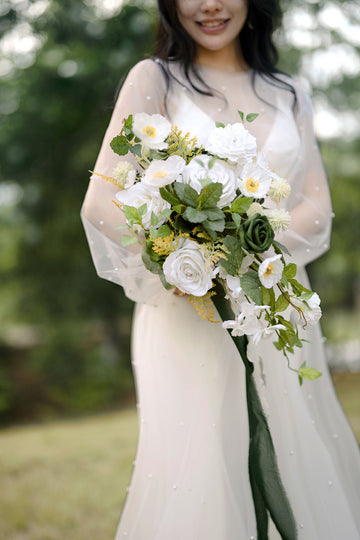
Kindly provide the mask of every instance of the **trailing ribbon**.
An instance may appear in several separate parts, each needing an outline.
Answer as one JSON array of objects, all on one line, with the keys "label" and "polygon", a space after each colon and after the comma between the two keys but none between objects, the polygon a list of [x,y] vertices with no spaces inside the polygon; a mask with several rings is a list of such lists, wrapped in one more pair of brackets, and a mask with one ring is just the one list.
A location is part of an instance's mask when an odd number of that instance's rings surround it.
[{"label": "trailing ribbon", "polygon": [[[246,375],[246,389],[250,439],[248,463],[250,481],[256,517],[258,540],[268,540],[268,513],[269,513],[283,540],[295,540],[297,536],[296,524],[288,498],[281,480],[272,438],[257,390],[253,374],[254,366],[247,356],[247,347],[248,341],[247,336],[232,336],[229,329],[228,331],[238,350],[244,363]],[[224,297],[224,288],[216,281],[215,294],[212,299],[222,320],[232,320],[234,316],[229,303]]]}]

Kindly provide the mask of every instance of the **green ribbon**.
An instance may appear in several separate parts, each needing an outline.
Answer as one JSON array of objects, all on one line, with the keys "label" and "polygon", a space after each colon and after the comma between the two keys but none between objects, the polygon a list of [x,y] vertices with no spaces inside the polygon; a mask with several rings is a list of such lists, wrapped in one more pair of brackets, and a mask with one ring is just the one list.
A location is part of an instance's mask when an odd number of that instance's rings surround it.
[{"label": "green ribbon", "polygon": [[[288,498],[280,477],[275,451],[271,435],[258,393],[253,375],[254,366],[247,356],[247,347],[248,341],[247,336],[232,336],[229,329],[228,331],[238,350],[244,363],[246,375],[246,389],[250,439],[248,463],[250,481],[256,517],[258,540],[268,540],[268,515],[269,513],[283,540],[295,540],[297,536],[296,524]],[[217,282],[215,288],[216,295],[211,298],[222,320],[234,320],[234,315],[228,302],[224,297],[224,288]]]}]

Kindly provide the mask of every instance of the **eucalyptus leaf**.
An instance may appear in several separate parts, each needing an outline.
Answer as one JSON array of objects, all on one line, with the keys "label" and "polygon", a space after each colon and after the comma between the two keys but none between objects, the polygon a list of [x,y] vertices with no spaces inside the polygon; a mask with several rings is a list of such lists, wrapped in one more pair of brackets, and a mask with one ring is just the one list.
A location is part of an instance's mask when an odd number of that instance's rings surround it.
[{"label": "eucalyptus leaf", "polygon": [[205,223],[207,227],[214,231],[221,232],[224,230],[225,226],[225,219],[217,219],[215,220],[207,220],[203,222],[203,226]]},{"label": "eucalyptus leaf", "polygon": [[225,124],[216,121],[215,123],[217,128],[224,128],[225,126]]},{"label": "eucalyptus leaf", "polygon": [[142,153],[142,148],[141,144],[130,145],[129,149],[131,153],[140,157],[141,157]]},{"label": "eucalyptus leaf", "polygon": [[275,251],[276,254],[280,254],[284,253],[290,256],[291,256],[291,254],[288,249],[284,245],[279,242],[275,240],[273,240],[273,244]]},{"label": "eucalyptus leaf", "polygon": [[239,214],[237,213],[232,213],[232,218],[234,222],[235,223],[237,228],[239,228],[241,224],[241,218]]},{"label": "eucalyptus leaf", "polygon": [[161,187],[160,190],[160,194],[162,198],[168,202],[173,206],[179,205],[180,204],[180,200],[179,199],[175,194],[171,192],[165,187]]},{"label": "eucalyptus leaf", "polygon": [[128,142],[125,136],[121,135],[117,135],[119,136],[114,137],[111,142],[110,145],[113,151],[117,154],[121,156],[126,155],[129,151],[130,147]]}]

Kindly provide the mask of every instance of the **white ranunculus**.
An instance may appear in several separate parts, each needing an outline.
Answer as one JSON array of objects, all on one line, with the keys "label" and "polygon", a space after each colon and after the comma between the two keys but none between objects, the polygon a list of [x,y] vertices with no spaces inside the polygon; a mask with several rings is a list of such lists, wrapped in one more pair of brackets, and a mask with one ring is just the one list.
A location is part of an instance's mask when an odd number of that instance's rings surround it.
[{"label": "white ranunculus", "polygon": [[[151,214],[152,212],[158,217],[164,209],[171,207],[169,203],[162,198],[158,189],[154,187],[144,185],[141,183],[137,183],[127,190],[116,193],[116,199],[122,204],[138,208],[146,203],[147,205],[147,211],[142,218],[142,223],[145,229],[149,229],[151,226]],[[157,225],[158,228],[165,220],[160,220]]]},{"label": "white ranunculus", "polygon": [[210,133],[205,148],[207,151],[230,161],[244,164],[256,156],[256,140],[244,127],[242,123],[227,124],[224,128],[214,128]]},{"label": "white ranunculus", "polygon": [[153,149],[162,149],[167,148],[167,144],[165,141],[171,131],[171,123],[166,118],[161,115],[157,114],[150,115],[146,113],[138,113],[134,115],[132,126],[133,133],[137,136],[146,147]]},{"label": "white ranunculus", "polygon": [[255,160],[246,163],[243,167],[238,169],[239,179],[238,186],[243,195],[247,197],[253,197],[259,199],[265,197],[270,187],[272,180],[270,171],[263,167]]},{"label": "white ranunculus", "polygon": [[258,275],[261,282],[264,287],[269,289],[279,282],[282,276],[284,266],[281,260],[281,255],[275,255],[275,256],[267,258],[260,264],[258,271]]},{"label": "white ranunculus", "polygon": [[216,160],[213,164],[211,168],[209,168],[209,163],[212,157],[207,155],[203,155],[192,159],[188,165],[185,168],[182,174],[183,182],[193,187],[199,194],[201,190],[209,181],[214,183],[217,182],[222,184],[222,194],[218,203],[218,207],[222,208],[229,205],[236,196],[236,176],[232,167],[222,160]]},{"label": "white ranunculus", "polygon": [[163,270],[166,281],[177,288],[184,293],[200,297],[204,295],[212,286],[212,279],[214,276],[214,271],[210,262],[206,257],[205,253],[197,243],[187,238],[179,248],[168,256],[163,265]]},{"label": "white ranunculus", "polygon": [[114,169],[113,168],[112,176],[116,181],[119,187],[126,189],[130,188],[135,182],[136,178],[136,171],[133,165],[128,161],[120,161]]},{"label": "white ranunculus", "polygon": [[[312,325],[319,321],[322,315],[322,312],[320,306],[320,299],[317,293],[313,293],[310,299],[306,301],[307,305],[299,298],[292,298],[292,303],[296,305],[301,311],[304,319],[308,324]],[[294,308],[291,314],[290,319],[294,324],[299,324],[302,320],[298,312]]]},{"label": "white ranunculus", "polygon": [[185,160],[181,157],[177,155],[174,155],[165,160],[153,160],[146,170],[144,175],[141,180],[143,184],[160,188],[161,187],[173,183],[179,176],[182,172],[185,166]]}]

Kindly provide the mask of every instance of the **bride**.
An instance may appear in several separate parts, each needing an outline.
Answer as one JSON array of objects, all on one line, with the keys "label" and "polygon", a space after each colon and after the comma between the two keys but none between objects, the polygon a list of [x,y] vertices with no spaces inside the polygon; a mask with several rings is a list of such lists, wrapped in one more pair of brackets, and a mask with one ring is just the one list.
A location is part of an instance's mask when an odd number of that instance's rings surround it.
[{"label": "bride", "polygon": [[[123,286],[127,295],[136,302],[132,339],[132,354],[138,401],[140,437],[131,485],[116,535],[116,540],[241,540],[258,538],[247,463],[249,442],[244,367],[232,340],[222,326],[201,319],[186,298],[165,290],[156,276],[143,267],[138,247],[121,247],[123,215],[112,202],[116,188],[93,174],[81,213],[95,265],[99,275]],[[292,191],[285,204],[292,217],[290,228],[279,239],[290,250],[303,285],[308,284],[304,266],[328,249],[331,224],[331,207],[325,175],[313,132],[311,106],[308,95],[292,79],[276,71],[277,54],[272,41],[272,31],[278,14],[274,0],[159,0],[159,21],[156,58],[139,62],[130,72],[122,88],[94,170],[110,177],[119,160],[109,147],[110,140],[119,133],[124,118],[135,112],[160,113],[185,132],[190,131],[202,144],[215,122],[232,123],[239,121],[238,110],[259,115],[255,122],[246,126],[256,138],[258,147],[273,169],[291,183]],[[305,360],[324,374],[320,379],[300,386],[296,375],[288,369],[283,357],[268,340],[248,347],[248,355],[255,367],[254,376],[273,439],[281,477],[295,517],[298,538],[306,540],[356,540],[360,538],[360,462],[357,444],[337,399],[327,369],[320,329],[316,325],[302,335],[309,341],[290,360],[297,369]],[[271,521],[268,539],[281,538]]]}]

